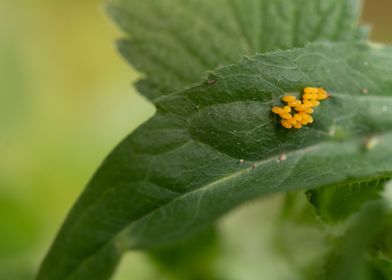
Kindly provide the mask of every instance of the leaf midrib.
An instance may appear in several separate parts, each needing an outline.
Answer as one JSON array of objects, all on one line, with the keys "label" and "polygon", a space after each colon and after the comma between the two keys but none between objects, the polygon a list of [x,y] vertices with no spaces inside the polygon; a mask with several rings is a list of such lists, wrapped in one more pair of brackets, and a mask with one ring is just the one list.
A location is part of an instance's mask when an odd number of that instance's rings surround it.
[{"label": "leaf midrib", "polygon": [[[79,264],[74,271],[73,271],[65,278],[68,279],[83,266],[84,262],[85,263],[90,259],[95,256],[96,253],[102,250],[113,242],[134,223],[147,217],[148,216],[153,214],[163,208],[179,199],[183,198],[199,191],[203,191],[208,188],[225,181],[238,176],[250,170],[251,167],[247,166],[247,167],[232,173],[232,174],[221,177],[216,180],[210,182],[205,185],[178,196],[172,200],[166,203],[159,206],[152,211],[148,213],[143,215],[127,224],[124,228],[117,232],[113,237],[103,244]],[[247,162],[250,163],[257,168],[259,166],[265,163],[275,160],[280,155],[275,155],[265,159],[258,161],[251,161]],[[305,149],[311,150],[311,148],[316,148],[317,145],[313,145],[302,149],[299,149],[286,153],[287,155],[294,154],[300,152],[304,152]],[[202,143],[206,145],[208,144]]]},{"label": "leaf midrib", "polygon": [[[104,249],[116,240],[120,236],[130,227],[135,223],[155,213],[161,209],[180,199],[201,191],[212,188],[220,183],[237,177],[258,167],[262,165],[278,159],[279,158],[279,154],[272,156],[268,158],[257,161],[249,161],[250,167],[249,165],[245,168],[239,170],[230,174],[219,178],[195,189],[188,192],[180,195],[176,197],[172,200],[164,204],[160,205],[149,213],[145,214],[134,220],[129,223],[110,238],[95,250],[89,256],[79,263],[75,270],[71,271],[65,279],[69,279],[73,275],[79,271],[83,266],[83,265],[96,255],[96,254]],[[350,141],[354,139],[354,137],[351,137],[344,140],[346,141],[321,141],[314,145],[308,146],[303,148],[290,151],[286,153],[287,157],[291,155],[300,154],[300,153],[304,154],[309,151],[317,150],[321,146],[325,144],[334,143],[341,143]],[[378,133],[377,137],[381,137],[388,134],[392,133],[392,129],[379,134]],[[287,174],[281,183],[285,181],[288,175]],[[372,136],[376,136],[373,133]],[[362,137],[366,137],[364,134]]]},{"label": "leaf midrib", "polygon": [[[91,258],[98,252],[114,241],[119,235],[134,223],[157,211],[175,201],[178,199],[181,199],[198,191],[201,191],[220,182],[227,180],[233,177],[236,177],[245,172],[249,170],[249,165],[247,168],[241,169],[229,175],[222,177],[210,182],[205,185],[195,189],[183,194],[181,194],[170,201],[157,207],[153,211],[143,215],[132,221],[114,235],[115,236],[104,243],[88,257],[81,264],[74,272],[71,272],[71,275],[78,271],[85,261],[86,262]],[[326,140],[328,141],[321,141],[314,145],[309,146],[299,149],[293,150],[286,152],[287,155],[294,154],[301,152],[304,153],[308,150],[317,148],[317,146],[329,143],[333,143],[337,141]],[[268,162],[272,160],[276,160],[279,155],[274,155],[268,158],[255,161],[248,161],[249,164],[255,164],[256,167]],[[359,95],[355,97],[363,99],[381,98],[390,100],[391,98],[387,96],[375,95]],[[352,99],[353,96],[343,93],[336,93],[336,92],[332,94],[337,97]],[[207,143],[201,142],[197,139],[192,138],[194,142],[197,142],[207,146],[214,150],[216,150]],[[246,100],[248,101],[264,103],[273,103],[273,101],[263,101]],[[96,202],[88,207],[84,213],[87,213],[90,208],[97,204]],[[217,104],[207,104],[209,105],[202,108],[204,108],[219,105]],[[349,137],[343,141],[350,141],[355,137]],[[389,134],[389,131],[386,131],[380,135]],[[99,197],[103,197],[106,192],[105,192]],[[234,102],[241,102],[239,101],[231,101]],[[150,156],[155,157],[155,154]],[[83,213],[80,217],[84,216]],[[167,96],[162,98],[167,98]]]}]

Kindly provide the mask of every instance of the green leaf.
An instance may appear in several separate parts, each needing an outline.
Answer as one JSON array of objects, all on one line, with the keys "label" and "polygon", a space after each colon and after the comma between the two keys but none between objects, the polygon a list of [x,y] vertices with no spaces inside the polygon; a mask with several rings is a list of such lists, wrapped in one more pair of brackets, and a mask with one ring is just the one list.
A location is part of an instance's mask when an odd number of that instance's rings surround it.
[{"label": "green leaf", "polygon": [[201,279],[206,280],[217,280],[218,278],[214,270],[214,262],[219,253],[220,245],[218,239],[218,233],[215,228],[210,227],[202,231],[201,233],[171,245],[162,248],[151,250],[149,253],[151,257],[155,260],[163,272],[168,275],[168,279],[191,280],[197,280]]},{"label": "green leaf", "polygon": [[382,279],[386,278],[381,278],[371,277],[370,275],[375,272],[371,271],[370,267],[366,260],[367,251],[369,250],[373,240],[380,230],[382,226],[387,213],[388,208],[384,200],[379,200],[366,203],[359,213],[353,216],[349,227],[340,239],[332,256],[330,256],[331,260],[327,267],[326,277],[320,279],[331,280],[359,280]]},{"label": "green leaf", "polygon": [[[205,81],[186,90],[158,99],[156,115],[124,140],[105,160],[69,215],[41,268],[38,279],[107,279],[113,271],[122,253],[127,250],[152,248],[169,243],[203,228],[231,209],[245,201],[267,194],[305,188],[314,188],[343,183],[360,182],[392,174],[392,48],[363,44],[322,43],[309,45],[305,48],[278,52],[247,58],[236,64],[220,68],[212,73],[210,79],[217,80],[213,85]],[[281,102],[280,98],[288,93],[298,94],[306,86],[323,86],[333,95],[324,101],[314,114],[315,122],[311,125],[298,130],[285,130],[271,111],[271,107]]]},{"label": "green leaf", "polygon": [[392,234],[391,236],[392,228],[392,215],[390,215],[388,220],[385,225],[382,232],[381,232],[380,236],[378,236],[377,244],[376,246],[383,255],[384,258],[389,260],[392,264]]},{"label": "green leaf", "polygon": [[369,260],[369,263],[371,275],[370,279],[383,280],[391,280],[392,278],[392,263],[390,260],[386,260],[381,258],[373,258]]},{"label": "green leaf", "polygon": [[219,65],[237,62],[244,55],[251,55],[260,52],[304,46],[308,42],[318,40],[330,40],[334,41],[353,40],[363,36],[363,30],[357,26],[361,7],[361,0],[197,0],[167,0],[163,1],[149,0],[116,0],[108,6],[109,13],[126,34],[126,38],[119,42],[119,50],[127,60],[147,77],[136,84],[138,90],[150,100],[183,88],[199,80],[207,70],[212,69]]},{"label": "green leaf", "polygon": [[326,222],[338,222],[343,220],[360,209],[363,203],[373,200],[381,198],[381,193],[388,178],[381,178],[374,181],[340,185],[323,188],[315,190],[310,190],[307,192],[309,200],[314,207],[317,214]]},{"label": "green leaf", "polygon": [[274,251],[278,253],[292,269],[293,272],[297,275],[296,279],[319,279],[314,276],[320,270],[320,259],[323,260],[325,256],[329,251],[328,243],[326,241],[328,237],[328,233],[325,228],[319,217],[315,215],[311,204],[308,202],[307,197],[303,190],[289,192],[285,195],[285,199],[280,218],[275,223],[276,225],[274,231],[273,238]]}]

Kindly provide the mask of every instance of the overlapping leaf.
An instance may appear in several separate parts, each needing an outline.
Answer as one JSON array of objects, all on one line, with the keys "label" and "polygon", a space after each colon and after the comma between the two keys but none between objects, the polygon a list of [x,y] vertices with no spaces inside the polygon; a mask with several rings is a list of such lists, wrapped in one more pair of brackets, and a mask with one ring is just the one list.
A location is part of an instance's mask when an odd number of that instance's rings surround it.
[{"label": "overlapping leaf", "polygon": [[317,40],[348,41],[363,36],[357,24],[361,6],[361,0],[197,0],[165,0],[161,1],[151,0],[114,0],[108,7],[110,14],[126,33],[127,37],[119,42],[120,51],[131,64],[148,77],[137,83],[138,90],[151,100],[198,82],[205,72],[218,66],[237,62],[244,55],[253,55],[257,52],[263,52],[304,46],[305,43]]},{"label": "overlapping leaf", "polygon": [[338,241],[335,249],[330,257],[330,263],[325,267],[326,275],[325,280],[362,280],[385,279],[389,278],[388,274],[383,275],[382,267],[374,267],[372,271],[368,262],[369,257],[367,253],[373,243],[375,238],[382,228],[384,220],[387,216],[388,208],[386,201],[380,199],[365,204],[362,208],[350,221],[350,225],[342,237]]},{"label": "overlapping leaf", "polygon": [[[156,115],[122,142],[104,162],[70,214],[42,267],[38,279],[107,279],[113,271],[122,253],[127,250],[152,248],[167,243],[204,227],[229,210],[246,200],[270,193],[312,187],[320,187],[345,182],[359,182],[392,174],[392,48],[359,44],[322,43],[310,45],[302,49],[276,52],[245,59],[234,65],[219,68],[208,77],[216,83],[203,82],[186,90],[158,99]],[[333,95],[319,107],[314,115],[315,123],[299,130],[287,130],[281,127],[275,116],[270,112],[271,106],[280,103],[280,98],[287,93],[299,94],[304,86],[323,86]],[[287,159],[283,161],[278,159],[284,153]]]},{"label": "overlapping leaf", "polygon": [[352,184],[346,184],[335,186],[331,186],[326,188],[315,190],[311,190],[307,192],[309,201],[313,205],[316,212],[323,220],[323,221],[332,223],[337,222],[341,222],[352,214],[358,211],[363,204],[371,200],[375,200],[381,198],[381,193],[384,188],[384,185],[388,178],[379,178],[376,180]]}]

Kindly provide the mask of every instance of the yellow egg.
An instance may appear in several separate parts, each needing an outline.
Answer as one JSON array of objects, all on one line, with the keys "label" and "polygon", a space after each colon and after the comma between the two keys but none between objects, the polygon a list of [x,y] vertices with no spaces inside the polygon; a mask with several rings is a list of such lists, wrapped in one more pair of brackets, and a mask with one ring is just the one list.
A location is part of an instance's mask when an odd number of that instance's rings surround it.
[{"label": "yellow egg", "polygon": [[298,121],[302,121],[302,117],[301,114],[295,114],[293,117],[294,119]]},{"label": "yellow egg", "polygon": [[[320,106],[320,100],[327,99],[330,95],[323,88],[310,87],[306,87],[304,90],[304,94],[302,100],[297,100],[294,95],[288,95],[283,97],[282,100],[288,104],[282,108],[277,106],[272,108],[272,112],[279,115],[282,118],[281,121],[282,126],[288,129],[293,128],[299,129],[309,124],[315,122],[313,118],[310,114],[314,113],[314,108]],[[293,115],[291,113],[293,107],[297,113]]]},{"label": "yellow egg", "polygon": [[273,113],[278,114],[284,114],[285,112],[283,108],[279,107],[273,107],[272,110]]},{"label": "yellow egg", "polygon": [[318,89],[317,95],[317,99],[320,100],[324,100],[328,98],[330,96],[324,89],[320,88],[321,89]]},{"label": "yellow egg", "polygon": [[287,96],[285,96],[281,99],[285,102],[291,102],[296,100],[296,97],[291,95]]},{"label": "yellow egg", "polygon": [[303,126],[302,125],[301,123],[295,123],[297,124],[293,124],[293,127],[297,129],[299,129]]},{"label": "yellow egg", "polygon": [[292,119],[292,115],[288,113],[286,114],[279,115],[282,116],[280,117],[287,120]]},{"label": "yellow egg", "polygon": [[288,119],[288,121],[293,125],[297,124],[298,121],[294,118]]},{"label": "yellow egg", "polygon": [[285,106],[283,109],[285,113],[290,113],[291,111],[291,107],[289,106]]},{"label": "yellow egg", "polygon": [[311,114],[315,111],[311,108],[308,108],[303,111],[306,113]]},{"label": "yellow egg", "polygon": [[310,119],[310,115],[309,115],[306,113],[300,113],[300,117],[301,116],[303,121],[308,121]]},{"label": "yellow egg", "polygon": [[303,95],[303,99],[308,100],[312,100],[316,98],[317,98],[317,94],[316,97],[314,94],[310,93],[306,93]]},{"label": "yellow egg", "polygon": [[301,101],[299,100],[295,100],[290,102],[289,101],[288,106],[293,107],[297,106],[301,104]]},{"label": "yellow egg", "polygon": [[311,103],[312,103],[312,107],[318,107],[320,104],[321,103],[317,100],[312,100]]},{"label": "yellow egg", "polygon": [[307,87],[304,89],[304,93],[307,94],[316,94],[318,90],[317,88],[313,87]]},{"label": "yellow egg", "polygon": [[308,107],[307,107],[303,104],[301,104],[295,107],[296,112],[297,111],[300,112],[304,111],[308,109]]},{"label": "yellow egg", "polygon": [[292,127],[292,125],[289,121],[285,120],[281,120],[281,125],[286,128],[289,129],[293,128]]},{"label": "yellow egg", "polygon": [[314,100],[304,100],[303,102],[303,106],[304,105],[308,108],[312,108],[313,106],[313,101],[316,101]]}]

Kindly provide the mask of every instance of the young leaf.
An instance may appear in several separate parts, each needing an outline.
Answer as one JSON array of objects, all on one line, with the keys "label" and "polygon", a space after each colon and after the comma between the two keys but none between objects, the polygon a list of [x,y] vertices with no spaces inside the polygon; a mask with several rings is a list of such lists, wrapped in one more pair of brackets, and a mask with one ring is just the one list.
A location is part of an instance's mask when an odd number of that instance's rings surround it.
[{"label": "young leaf", "polygon": [[[105,160],[69,215],[40,270],[38,280],[106,279],[111,275],[122,253],[127,250],[152,248],[172,241],[203,228],[234,207],[247,200],[270,193],[306,188],[314,188],[343,183],[358,182],[392,174],[392,48],[364,44],[318,43],[299,49],[276,52],[245,59],[238,63],[214,71],[209,79],[217,80],[212,85],[206,81],[180,92],[158,99],[156,115],[124,140]],[[297,94],[306,86],[323,86],[333,95],[316,109],[313,124],[298,130],[284,129],[271,111],[271,107],[281,103],[280,98],[288,93]]]},{"label": "young leaf", "polygon": [[199,80],[206,71],[222,64],[236,63],[243,55],[252,55],[256,53],[303,46],[308,42],[318,40],[330,40],[335,41],[352,40],[362,36],[358,23],[361,6],[361,0],[196,0],[167,0],[163,1],[149,0],[114,0],[108,7],[108,11],[121,28],[126,32],[127,38],[119,42],[119,50],[131,64],[148,77],[136,84],[139,91],[151,100],[180,89]]}]

